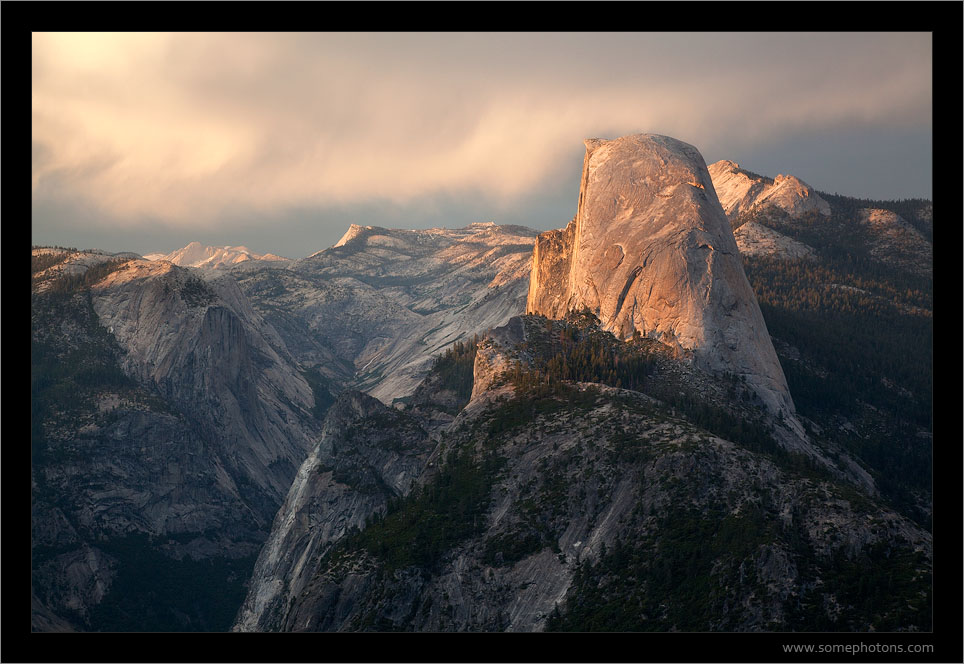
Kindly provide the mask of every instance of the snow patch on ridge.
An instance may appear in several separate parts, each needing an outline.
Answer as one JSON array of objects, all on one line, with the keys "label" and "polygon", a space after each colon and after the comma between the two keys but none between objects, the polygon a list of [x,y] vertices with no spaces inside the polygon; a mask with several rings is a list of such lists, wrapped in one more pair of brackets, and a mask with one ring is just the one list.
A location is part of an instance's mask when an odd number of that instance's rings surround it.
[{"label": "snow patch on ridge", "polygon": [[226,246],[222,247],[204,246],[195,240],[184,247],[166,255],[152,254],[144,257],[149,260],[164,260],[182,267],[194,267],[212,269],[228,267],[247,261],[270,261],[281,262],[290,260],[270,253],[262,255],[253,252],[245,246]]}]

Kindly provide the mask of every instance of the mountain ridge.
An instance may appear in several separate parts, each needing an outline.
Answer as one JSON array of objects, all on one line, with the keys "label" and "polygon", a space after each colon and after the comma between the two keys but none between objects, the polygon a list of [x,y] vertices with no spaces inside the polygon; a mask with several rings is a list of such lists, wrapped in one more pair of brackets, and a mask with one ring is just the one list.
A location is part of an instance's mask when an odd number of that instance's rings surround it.
[{"label": "mountain ridge", "polygon": [[218,247],[201,245],[198,241],[192,241],[187,245],[165,255],[155,253],[144,257],[150,260],[160,260],[167,261],[182,267],[192,267],[210,269],[215,269],[228,267],[247,261],[269,261],[286,262],[291,260],[271,253],[257,254],[244,246],[228,246]]}]

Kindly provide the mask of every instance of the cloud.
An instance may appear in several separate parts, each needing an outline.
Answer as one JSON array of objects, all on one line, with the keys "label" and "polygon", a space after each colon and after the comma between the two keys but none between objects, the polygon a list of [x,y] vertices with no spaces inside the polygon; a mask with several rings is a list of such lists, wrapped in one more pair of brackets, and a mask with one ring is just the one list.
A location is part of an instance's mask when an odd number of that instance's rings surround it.
[{"label": "cloud", "polygon": [[584,138],[648,131],[673,135],[704,149],[721,150],[735,142],[762,142],[787,133],[854,125],[907,126],[930,123],[930,35],[808,34],[437,34],[110,34],[35,34],[33,42],[33,193],[35,201],[80,196],[114,218],[153,218],[184,227],[284,208],[341,205],[377,200],[407,204],[418,198],[463,192],[511,205],[566,169]]}]

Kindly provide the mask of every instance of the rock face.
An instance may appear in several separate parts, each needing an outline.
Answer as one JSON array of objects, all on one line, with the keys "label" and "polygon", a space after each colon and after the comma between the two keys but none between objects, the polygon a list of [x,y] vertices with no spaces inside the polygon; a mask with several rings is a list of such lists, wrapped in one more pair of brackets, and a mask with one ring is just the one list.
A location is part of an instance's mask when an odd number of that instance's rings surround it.
[{"label": "rock face", "polygon": [[518,226],[500,226],[490,223],[476,223],[460,229],[399,230],[353,224],[337,244],[286,266],[250,262],[236,266],[231,272],[256,309],[283,337],[288,348],[302,365],[317,368],[335,386],[361,390],[387,403],[410,396],[427,372],[434,357],[455,342],[497,326],[524,312],[533,243],[538,231]]},{"label": "rock face", "polygon": [[694,147],[670,137],[643,134],[612,140],[588,139],[577,214],[565,229],[540,234],[535,247],[526,311],[560,319],[567,311],[588,308],[619,338],[630,339],[636,331],[690,354],[702,368],[742,375],[773,413],[793,413],[793,403],[758,305],[744,273],[738,248],[702,157]]},{"label": "rock face", "polygon": [[741,214],[755,208],[760,209],[772,205],[794,216],[813,210],[824,216],[829,216],[831,212],[830,205],[808,185],[794,176],[780,174],[774,179],[758,175],[742,169],[737,163],[727,160],[721,160],[709,166],[708,171],[720,202],[728,218],[733,219]]},{"label": "rock face", "polygon": [[154,387],[162,396],[202,421],[208,421],[227,448],[225,456],[232,471],[246,476],[260,490],[280,503],[289,488],[293,472],[311,446],[312,429],[306,426],[314,395],[275,331],[256,314],[231,278],[203,280],[167,263],[131,262],[123,269],[113,273],[92,287],[93,307],[100,320],[127,352],[121,367],[139,382]]}]

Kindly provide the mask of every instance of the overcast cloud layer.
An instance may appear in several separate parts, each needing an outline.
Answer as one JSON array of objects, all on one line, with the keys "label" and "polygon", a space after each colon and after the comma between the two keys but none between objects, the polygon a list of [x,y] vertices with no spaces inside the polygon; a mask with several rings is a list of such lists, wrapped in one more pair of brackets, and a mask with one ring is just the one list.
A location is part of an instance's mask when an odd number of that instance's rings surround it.
[{"label": "overcast cloud layer", "polygon": [[697,146],[708,163],[726,157],[764,174],[793,173],[819,189],[873,198],[931,197],[931,37],[927,34],[673,34],[413,34],[84,34],[33,35],[33,241],[143,251],[173,249],[195,239],[212,244],[248,244],[252,249],[299,257],[332,244],[351,222],[405,227],[456,226],[483,220],[551,228],[565,225],[574,210],[584,139],[647,132],[668,134]]}]

